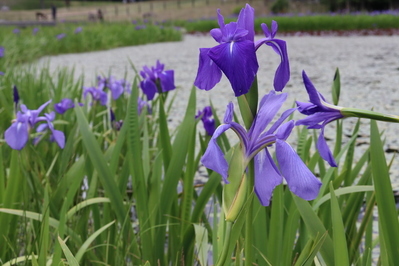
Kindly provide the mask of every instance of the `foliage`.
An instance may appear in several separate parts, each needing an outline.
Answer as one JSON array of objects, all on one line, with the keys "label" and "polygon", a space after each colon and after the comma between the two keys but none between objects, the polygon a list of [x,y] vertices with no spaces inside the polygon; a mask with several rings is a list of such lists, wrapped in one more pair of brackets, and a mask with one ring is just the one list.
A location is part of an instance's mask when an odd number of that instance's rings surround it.
[{"label": "foliage", "polygon": [[[0,46],[5,47],[5,53],[14,56],[5,56],[0,62],[0,69],[20,63],[29,62],[47,55],[54,55],[66,53],[77,53],[91,51],[103,50],[126,46],[138,45],[155,42],[176,41],[180,41],[182,37],[182,33],[177,29],[170,27],[163,27],[162,25],[142,24],[135,25],[130,23],[103,23],[99,24],[87,24],[83,25],[67,24],[61,24],[54,27],[30,27],[19,29],[19,33],[14,33],[11,27],[0,28]],[[66,34],[63,38],[61,34]]]},{"label": "foliage", "polygon": [[286,0],[277,0],[275,1],[274,1],[271,7],[271,9],[272,13],[277,14],[279,14],[286,13],[289,7],[289,2]]}]

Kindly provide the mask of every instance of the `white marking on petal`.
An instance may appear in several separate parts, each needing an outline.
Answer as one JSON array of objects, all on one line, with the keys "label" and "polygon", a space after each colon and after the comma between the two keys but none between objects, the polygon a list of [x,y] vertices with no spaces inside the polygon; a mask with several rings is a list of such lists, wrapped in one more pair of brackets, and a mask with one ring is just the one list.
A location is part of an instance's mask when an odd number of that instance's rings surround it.
[{"label": "white marking on petal", "polygon": [[234,41],[230,43],[230,54],[234,53],[233,52],[233,49]]}]

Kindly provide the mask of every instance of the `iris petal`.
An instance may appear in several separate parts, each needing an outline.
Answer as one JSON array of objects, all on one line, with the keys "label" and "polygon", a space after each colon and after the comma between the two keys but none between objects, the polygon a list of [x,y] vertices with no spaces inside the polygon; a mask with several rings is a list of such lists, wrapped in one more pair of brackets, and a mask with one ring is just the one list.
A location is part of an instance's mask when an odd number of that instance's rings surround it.
[{"label": "iris petal", "polygon": [[161,82],[162,90],[164,92],[168,91],[173,90],[175,89],[174,80],[174,71],[172,70],[168,70],[160,73],[159,77]]},{"label": "iris petal", "polygon": [[254,158],[255,176],[255,192],[259,200],[263,206],[267,206],[270,204],[270,200],[272,196],[273,191],[276,186],[282,183],[283,179],[275,166],[274,162],[266,148],[257,154]]},{"label": "iris petal", "polygon": [[208,145],[207,149],[201,159],[202,164],[206,167],[220,174],[223,178],[225,183],[229,183],[227,179],[228,175],[228,164],[221,149],[220,148],[217,143],[217,138],[232,126],[228,124],[223,124],[217,128],[214,133]]},{"label": "iris petal", "polygon": [[237,21],[238,28],[244,29],[248,30],[248,34],[245,37],[246,40],[253,41],[254,39],[255,32],[254,31],[254,13],[255,15],[254,9],[248,4],[246,4],[245,8],[242,9],[239,14]]},{"label": "iris petal", "polygon": [[333,167],[337,167],[337,164],[332,154],[331,150],[330,150],[324,137],[324,128],[322,128],[316,144],[316,147],[319,152],[320,156],[326,161]]},{"label": "iris petal", "polygon": [[27,123],[15,122],[5,131],[4,135],[7,143],[12,149],[21,150],[26,144],[28,140],[29,135],[28,130],[28,125]]},{"label": "iris petal", "polygon": [[290,72],[289,63],[286,45],[286,42],[282,40],[274,39],[271,42],[267,42],[267,45],[271,46],[280,56],[281,58],[281,62],[277,69],[275,73],[274,84],[274,88],[278,91],[282,91],[288,82],[290,78]]},{"label": "iris petal", "polygon": [[273,91],[269,91],[271,92],[262,98],[258,112],[255,118],[254,122],[251,127],[249,133],[252,139],[257,139],[267,126],[272,120],[279,110],[285,101],[287,97],[287,93],[277,94]]},{"label": "iris petal", "polygon": [[150,79],[144,79],[144,80],[140,82],[140,86],[145,94],[146,94],[147,98],[147,100],[152,100],[154,97],[157,91],[157,88],[155,83]]},{"label": "iris petal", "polygon": [[307,167],[298,155],[292,148],[289,144],[281,140],[276,140],[276,155],[280,170],[283,176],[286,180],[289,188],[294,194],[306,200],[311,200],[315,199],[318,195],[321,183]]},{"label": "iris petal", "polygon": [[200,48],[199,66],[196,78],[194,82],[194,85],[200,89],[208,91],[209,90],[210,90],[221,80],[222,74],[221,70],[219,68],[212,60],[208,55],[210,48]]},{"label": "iris petal", "polygon": [[245,41],[226,43],[224,43],[210,49],[208,54],[209,56],[223,72],[229,80],[235,93],[236,98],[237,97],[248,92],[251,86],[259,67],[258,64],[255,52],[255,48],[252,41],[245,40]]}]

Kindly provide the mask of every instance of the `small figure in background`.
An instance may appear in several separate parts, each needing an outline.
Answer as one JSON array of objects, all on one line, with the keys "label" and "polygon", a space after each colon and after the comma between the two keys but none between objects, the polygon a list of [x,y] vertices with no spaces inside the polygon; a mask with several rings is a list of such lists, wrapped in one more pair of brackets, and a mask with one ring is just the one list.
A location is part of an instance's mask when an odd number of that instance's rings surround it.
[{"label": "small figure in background", "polygon": [[52,13],[52,17],[54,21],[56,21],[56,17],[57,9],[55,5],[52,5],[51,7]]},{"label": "small figure in background", "polygon": [[98,9],[97,13],[97,17],[102,23],[104,20],[103,14],[101,9]]},{"label": "small figure in background", "polygon": [[45,14],[41,12],[36,12],[36,19],[37,21],[42,20],[47,20],[47,18],[46,14]]}]

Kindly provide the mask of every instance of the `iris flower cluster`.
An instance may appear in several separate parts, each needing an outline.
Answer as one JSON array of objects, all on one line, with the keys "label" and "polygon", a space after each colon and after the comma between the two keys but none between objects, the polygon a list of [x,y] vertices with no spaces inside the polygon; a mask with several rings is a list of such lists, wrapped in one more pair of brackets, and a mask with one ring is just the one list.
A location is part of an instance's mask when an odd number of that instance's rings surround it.
[{"label": "iris flower cluster", "polygon": [[143,92],[147,96],[147,100],[152,100],[157,92],[160,93],[170,91],[175,89],[174,78],[174,70],[164,70],[164,64],[161,64],[159,60],[157,60],[156,65],[151,67],[144,66],[142,71],[140,71],[140,74],[143,79],[140,83],[140,86]]},{"label": "iris flower cluster", "polygon": [[277,69],[274,81],[274,86],[277,91],[282,91],[289,79],[290,75],[289,64],[286,45],[285,41],[275,38],[278,27],[276,22],[273,22],[271,32],[266,25],[262,23],[262,29],[266,37],[255,43],[254,38],[255,33],[254,28],[254,10],[248,3],[239,14],[237,22],[224,23],[224,18],[218,9],[218,23],[220,27],[211,30],[210,35],[220,44],[212,48],[200,48],[199,66],[194,85],[203,90],[210,90],[221,80],[222,72],[224,73],[230,82],[236,97],[248,93],[257,73],[259,67],[256,55],[256,51],[264,44],[271,46],[276,53],[280,55],[281,59],[281,63]]},{"label": "iris flower cluster", "polygon": [[97,87],[84,87],[83,96],[86,100],[86,98],[89,93],[94,101],[99,101],[101,105],[106,106],[108,101],[108,96],[104,89],[108,89],[111,91],[111,95],[114,100],[117,100],[124,92],[129,93],[131,92],[131,85],[127,81],[123,80],[118,80],[111,76],[110,78],[100,77],[100,75],[97,79]]},{"label": "iris flower cluster", "polygon": [[[328,107],[323,98],[315,89],[304,73],[304,82],[310,96],[311,103],[297,102],[298,107],[286,110],[273,124],[271,123],[287,98],[287,93],[276,93],[275,91],[282,91],[290,77],[290,72],[287,51],[286,42],[275,38],[278,27],[277,23],[273,21],[270,30],[265,23],[261,25],[265,37],[256,42],[254,40],[254,9],[247,4],[241,11],[236,22],[225,24],[223,17],[218,10],[218,20],[220,28],[211,30],[211,35],[220,44],[212,48],[200,48],[199,66],[195,84],[199,89],[210,90],[220,81],[223,72],[229,80],[236,97],[248,93],[258,71],[258,64],[256,52],[263,44],[270,46],[281,57],[281,62],[276,71],[274,79],[274,90],[261,99],[258,110],[251,125],[248,129],[233,121],[234,106],[232,102],[228,104],[223,122],[214,132],[206,150],[201,160],[204,166],[219,173],[227,185],[229,181],[229,170],[232,166],[228,164],[224,154],[217,142],[217,138],[226,131],[230,129],[234,131],[240,140],[240,156],[244,171],[246,172],[250,162],[254,161],[254,190],[261,204],[265,206],[269,205],[274,188],[285,180],[290,190],[296,195],[306,200],[314,200],[318,195],[321,183],[307,167],[287,141],[295,125],[306,125],[312,128],[318,128],[322,129],[321,137],[318,143],[318,148],[321,152],[321,156],[334,166],[334,162],[323,136],[323,129],[328,122],[342,117],[339,110]],[[310,116],[296,122],[292,120],[284,122],[295,110]],[[276,157],[274,160],[269,149],[274,148]],[[244,173],[234,173],[234,178],[240,177]]]},{"label": "iris flower cluster", "polygon": [[[11,126],[6,130],[4,135],[6,143],[13,149],[20,150],[25,146],[29,139],[30,133],[32,129],[36,128],[36,132],[39,133],[34,140],[34,144],[36,144],[40,141],[47,131],[50,131],[50,141],[55,141],[60,148],[64,148],[65,144],[65,137],[63,132],[55,129],[54,128],[53,122],[55,118],[55,112],[45,113],[43,117],[39,114],[50,104],[51,100],[42,105],[36,110],[30,110],[23,104],[20,105],[20,110],[16,114],[16,118],[13,122]],[[17,106],[19,98],[18,92],[14,88],[14,102]]]}]

